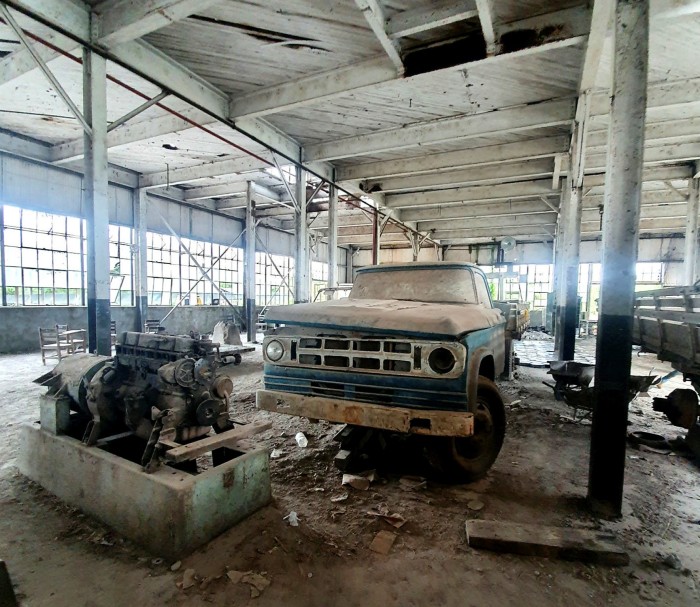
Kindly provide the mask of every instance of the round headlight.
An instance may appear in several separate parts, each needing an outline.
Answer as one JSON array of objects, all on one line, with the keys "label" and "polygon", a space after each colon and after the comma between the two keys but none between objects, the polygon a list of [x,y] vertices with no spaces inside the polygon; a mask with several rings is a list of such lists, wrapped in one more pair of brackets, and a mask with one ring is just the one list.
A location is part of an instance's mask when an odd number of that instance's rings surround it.
[{"label": "round headlight", "polygon": [[281,342],[275,340],[271,340],[266,346],[266,354],[268,358],[272,361],[277,361],[281,359],[284,353],[284,348]]},{"label": "round headlight", "polygon": [[431,352],[428,358],[429,367],[436,373],[443,374],[449,373],[454,367],[456,363],[456,359],[453,353],[449,349],[442,347],[438,347]]}]

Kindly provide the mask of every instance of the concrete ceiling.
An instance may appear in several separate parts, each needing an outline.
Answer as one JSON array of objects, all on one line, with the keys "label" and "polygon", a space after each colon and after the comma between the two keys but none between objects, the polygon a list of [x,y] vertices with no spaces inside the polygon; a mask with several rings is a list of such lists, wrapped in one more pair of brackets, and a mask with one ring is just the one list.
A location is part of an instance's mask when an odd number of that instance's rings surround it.
[{"label": "concrete ceiling", "polygon": [[[90,40],[90,10],[98,26],[92,41],[108,58],[108,120],[113,121],[164,90],[169,96],[109,133],[109,162],[140,173],[141,186],[176,195],[190,203],[215,199],[220,210],[235,213],[248,180],[253,180],[268,203],[269,217],[293,230],[289,207],[276,207],[287,199],[286,189],[273,167],[273,148],[280,163],[301,162],[319,176],[334,178],[347,192],[364,193],[397,220],[443,244],[472,244],[512,236],[519,240],[552,240],[556,228],[563,177],[568,173],[572,126],[586,98],[587,133],[583,163],[585,188],[583,230],[585,237],[598,236],[605,170],[612,50],[610,27],[612,0],[513,1],[379,0],[170,0],[87,2],[64,0],[6,0],[18,22],[32,37],[32,44],[79,108],[82,102],[80,42]],[[700,64],[690,50],[700,39],[700,3],[680,0],[652,1],[645,179],[641,232],[659,235],[682,231],[687,185],[700,154]],[[49,161],[79,168],[83,149],[81,127],[7,25],[0,25],[0,128],[50,144]],[[373,226],[365,214],[344,205],[338,242],[370,247]],[[385,226],[381,241],[383,246],[410,246],[398,222]],[[323,238],[327,225],[321,197],[310,227]]]}]

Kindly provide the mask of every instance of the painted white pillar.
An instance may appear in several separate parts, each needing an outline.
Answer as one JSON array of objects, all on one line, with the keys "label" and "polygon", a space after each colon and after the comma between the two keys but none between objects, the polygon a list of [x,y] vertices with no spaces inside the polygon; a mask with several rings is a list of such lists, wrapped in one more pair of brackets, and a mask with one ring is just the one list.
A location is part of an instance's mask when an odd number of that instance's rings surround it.
[{"label": "painted white pillar", "polygon": [[328,275],[328,287],[332,288],[337,286],[338,282],[337,278],[338,274],[338,225],[337,221],[338,217],[338,189],[334,186],[330,184],[329,198],[328,221],[328,262],[329,266]]},{"label": "painted white pillar", "polygon": [[244,249],[244,281],[245,315],[247,330],[247,341],[252,344],[256,339],[256,327],[257,323],[256,306],[255,264],[256,260],[256,243],[255,210],[254,189],[253,182],[248,181],[246,191],[246,213]]},{"label": "painted white pillar", "polygon": [[136,325],[138,331],[145,331],[145,322],[148,318],[147,242],[147,220],[148,200],[147,189],[140,188],[135,191],[134,201],[135,247],[134,281],[136,312]]},{"label": "painted white pillar", "polygon": [[602,278],[596,354],[595,397],[591,434],[588,500],[595,513],[605,516],[620,517],[622,510],[628,414],[628,393],[632,351],[632,332],[640,217],[649,45],[649,0],[617,0],[615,10],[615,38],[611,113],[609,128],[604,210],[603,217]]},{"label": "painted white pillar", "polygon": [[295,199],[300,208],[295,214],[295,241],[296,247],[295,270],[295,303],[307,303],[310,299],[310,279],[309,275],[310,259],[310,247],[307,218],[306,186],[307,178],[306,171],[300,167],[296,167]]},{"label": "painted white pillar", "polygon": [[84,133],[85,148],[84,169],[85,208],[87,228],[87,297],[89,350],[102,355],[111,355],[110,306],[110,274],[109,241],[107,132],[106,99],[106,62],[104,58],[86,49],[83,53],[83,114],[93,134]]},{"label": "painted white pillar", "polygon": [[689,194],[687,206],[687,213],[685,237],[684,272],[684,285],[693,285],[698,278],[698,216],[700,208],[700,198],[699,193],[700,183],[700,179],[692,177],[689,181]]}]

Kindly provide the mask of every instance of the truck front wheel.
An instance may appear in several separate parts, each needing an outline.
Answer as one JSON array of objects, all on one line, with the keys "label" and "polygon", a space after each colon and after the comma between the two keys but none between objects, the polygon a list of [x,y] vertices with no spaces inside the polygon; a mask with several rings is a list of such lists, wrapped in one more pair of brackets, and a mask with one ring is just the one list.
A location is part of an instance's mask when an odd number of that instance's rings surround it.
[{"label": "truck front wheel", "polygon": [[505,434],[506,423],[504,403],[496,385],[489,379],[479,375],[477,391],[477,401],[474,413],[474,435],[470,437],[444,437],[430,439],[428,459],[440,477],[453,482],[473,482],[483,477],[494,463],[501,449]]}]

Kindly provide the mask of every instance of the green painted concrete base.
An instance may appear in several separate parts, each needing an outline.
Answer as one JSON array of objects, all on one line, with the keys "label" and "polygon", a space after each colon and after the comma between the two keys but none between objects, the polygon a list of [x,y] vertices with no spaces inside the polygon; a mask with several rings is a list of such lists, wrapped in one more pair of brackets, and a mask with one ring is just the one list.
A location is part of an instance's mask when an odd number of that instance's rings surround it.
[{"label": "green painted concrete base", "polygon": [[78,440],[64,435],[56,435],[40,429],[39,424],[25,424],[21,429],[19,468],[22,473],[64,501],[99,519],[124,536],[141,545],[157,556],[174,559],[183,557],[272,501],[269,471],[269,454],[263,449],[248,452],[195,476],[166,466],[148,475],[136,464],[96,447],[87,447]]}]

